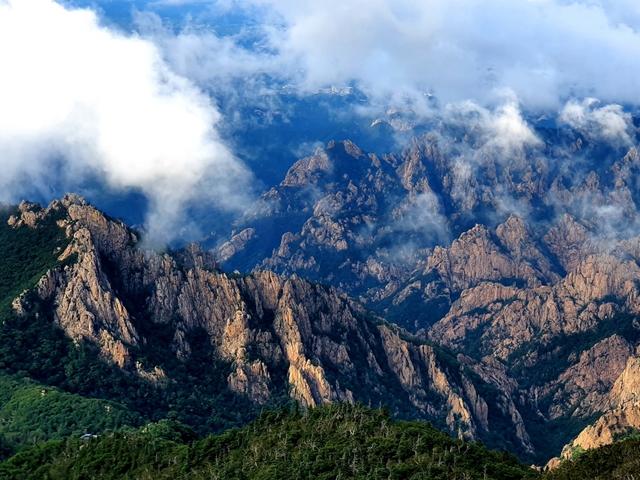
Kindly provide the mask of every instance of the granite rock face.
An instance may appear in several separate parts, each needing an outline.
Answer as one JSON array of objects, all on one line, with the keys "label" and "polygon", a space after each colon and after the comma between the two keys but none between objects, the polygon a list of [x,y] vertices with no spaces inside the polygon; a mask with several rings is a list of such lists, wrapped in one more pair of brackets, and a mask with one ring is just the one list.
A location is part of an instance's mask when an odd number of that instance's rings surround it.
[{"label": "granite rock face", "polygon": [[[51,205],[71,243],[61,256],[66,262],[40,279],[38,294],[55,306],[55,319],[71,339],[97,344],[104,359],[159,385],[172,379],[160,366],[141,362],[141,352],[154,347],[148,332],[160,327],[171,332],[169,349],[178,360],[188,362],[194,350],[193,335],[203,338],[229,368],[227,387],[261,405],[284,393],[307,406],[339,401],[386,404],[399,414],[429,419],[459,435],[486,440],[542,462],[558,454],[566,442],[584,448],[601,444],[634,427],[636,385],[631,363],[640,344],[640,240],[630,227],[624,234],[609,235],[614,227],[596,213],[613,205],[634,222],[636,193],[632,179],[639,162],[634,150],[611,164],[568,181],[564,173],[520,159],[504,166],[486,159],[479,175],[468,175],[431,136],[399,154],[382,156],[366,153],[350,142],[335,143],[294,165],[280,185],[266,192],[229,239],[210,253],[194,245],[170,255],[142,251],[136,235],[123,224],[108,218],[73,195]],[[498,207],[500,188],[507,188],[535,213],[482,216],[488,206]],[[10,222],[16,228],[32,228],[47,213],[24,203]],[[221,267],[250,273],[243,275],[222,274]]]},{"label": "granite rock face", "polygon": [[640,358],[634,355],[629,357],[624,369],[616,380],[606,399],[606,408],[601,416],[593,423],[580,432],[578,436],[565,446],[562,452],[562,458],[570,458],[578,450],[586,450],[608,445],[625,436],[640,431]]},{"label": "granite rock face", "polygon": [[[404,151],[382,156],[366,153],[350,142],[334,143],[295,164],[280,185],[269,190],[239,224],[236,236],[251,228],[252,238],[230,256],[226,244],[218,257],[225,264],[246,271],[265,268],[289,275],[298,274],[342,289],[390,321],[447,350],[485,383],[496,389],[489,419],[498,410],[520,446],[543,456],[559,455],[562,444],[572,440],[573,433],[616,408],[609,400],[613,387],[640,342],[639,304],[640,284],[640,241],[637,235],[640,216],[640,192],[634,178],[640,171],[640,157],[636,149],[604,153],[586,140],[562,132],[562,138],[513,156],[504,163],[499,156],[480,150],[472,163],[465,163],[463,147],[433,132],[417,139]],[[567,169],[564,154],[599,159]],[[552,439],[548,438],[546,425],[572,425]],[[460,143],[473,141],[467,134]]]},{"label": "granite rock face", "polygon": [[[333,288],[316,285],[296,276],[286,277],[261,270],[246,276],[231,276],[219,271],[210,255],[193,245],[173,255],[141,251],[138,247],[136,235],[123,224],[108,218],[78,197],[69,196],[52,204],[38,215],[56,214],[69,240],[68,248],[59,256],[65,262],[45,275],[36,287],[38,295],[54,307],[53,319],[74,342],[88,341],[97,346],[103,359],[147,381],[163,384],[172,380],[160,365],[146,364],[142,359],[144,351],[154,348],[153,340],[143,333],[161,327],[173,332],[169,347],[177,359],[188,363],[193,347],[189,339],[196,335],[206,340],[218,357],[229,365],[228,388],[258,404],[264,404],[276,395],[287,394],[305,407],[340,401],[389,405],[399,413],[429,419],[466,438],[481,438],[492,429],[490,410],[496,408],[495,399],[483,396],[484,384],[495,383],[501,389],[501,383],[478,378],[469,365],[451,359],[446,352],[368,314],[361,306]],[[16,228],[29,228],[35,224],[29,220],[37,210],[26,209],[13,222]],[[523,448],[531,448],[522,432]],[[509,391],[501,393],[502,402],[509,397]],[[522,421],[514,416],[514,424]]]},{"label": "granite rock face", "polygon": [[[596,163],[567,170],[566,155],[603,155],[598,145],[562,132],[563,138],[549,140],[549,152],[543,145],[505,161],[481,151],[473,162],[465,162],[462,147],[474,141],[472,132],[453,141],[434,126],[433,132],[414,139],[405,149],[386,155],[368,154],[350,141],[335,142],[294,164],[280,184],[267,191],[236,225],[230,239],[218,248],[217,257],[226,269],[246,272],[264,268],[286,275],[296,273],[308,279],[338,287],[378,313],[412,331],[428,330],[432,324],[443,318],[464,291],[487,282],[530,288],[556,285],[590,256],[611,252],[621,240],[629,239],[640,224],[639,191],[633,179],[640,167],[638,150],[612,152]],[[638,256],[638,248],[626,245],[626,254]]]}]

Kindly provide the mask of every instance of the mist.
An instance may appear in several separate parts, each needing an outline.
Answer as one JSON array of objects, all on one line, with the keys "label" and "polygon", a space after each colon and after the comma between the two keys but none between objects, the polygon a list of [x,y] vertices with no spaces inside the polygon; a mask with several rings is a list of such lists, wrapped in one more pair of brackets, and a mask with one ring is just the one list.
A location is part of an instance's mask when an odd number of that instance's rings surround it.
[{"label": "mist", "polygon": [[[352,87],[363,94],[367,102],[355,102],[350,113],[374,119],[395,110],[417,122],[439,122],[470,132],[474,142],[454,159],[461,192],[487,158],[506,164],[536,160],[548,154],[530,119],[544,115],[590,140],[607,142],[614,148],[628,148],[636,143],[636,132],[629,110],[640,104],[640,9],[634,1],[592,0],[341,0],[295,2],[290,0],[204,1],[176,0],[132,3],[132,26],[126,31],[105,20],[104,13],[66,6],[51,0],[0,0],[0,145],[3,173],[0,183],[0,201],[12,202],[35,190],[49,196],[53,185],[60,189],[77,185],[80,178],[101,178],[113,192],[141,191],[150,205],[145,220],[148,237],[161,244],[172,241],[184,227],[193,230],[193,223],[184,218],[185,209],[197,204],[239,213],[249,207],[258,169],[280,171],[258,157],[250,169],[239,159],[238,148],[222,134],[248,128],[253,119],[245,112],[259,106],[266,122],[291,122],[281,94],[308,98],[331,87]],[[161,15],[163,5],[172,8],[197,3],[197,15],[169,21]],[[209,22],[231,12],[246,20],[229,32]],[[508,210],[518,203],[504,194],[499,207]],[[319,138],[305,138],[288,150],[318,143]]]},{"label": "mist", "polygon": [[69,9],[51,0],[8,0],[0,2],[0,149],[3,169],[0,179],[0,202],[18,201],[26,192],[41,191],[45,198],[52,185],[77,185],[80,179],[98,177],[115,193],[138,189],[148,197],[150,207],[146,217],[147,237],[160,244],[172,240],[180,228],[182,210],[192,202],[208,202],[226,209],[240,209],[246,200],[243,190],[252,175],[219,138],[216,127],[220,121],[220,113],[210,98],[189,80],[178,74],[164,61],[158,48],[151,41],[104,27],[94,12],[86,9]]},{"label": "mist", "polygon": [[[183,30],[172,37],[164,36],[164,46],[169,58],[183,73],[205,82],[209,79],[267,73],[295,85],[302,92],[313,92],[330,85],[342,86],[355,84],[373,100],[389,103],[410,100],[414,108],[429,108],[428,95],[434,95],[441,104],[471,100],[485,106],[502,104],[506,93],[527,110],[559,110],[571,98],[596,98],[605,103],[638,104],[639,89],[640,15],[638,5],[632,1],[564,0],[392,0],[334,0],[298,2],[287,0],[250,0],[239,2],[211,2],[211,8],[244,11],[251,22],[252,45],[246,46],[247,30],[232,36],[217,36],[214,31],[200,32],[188,21]],[[147,32],[162,30],[147,19],[137,23]]]}]

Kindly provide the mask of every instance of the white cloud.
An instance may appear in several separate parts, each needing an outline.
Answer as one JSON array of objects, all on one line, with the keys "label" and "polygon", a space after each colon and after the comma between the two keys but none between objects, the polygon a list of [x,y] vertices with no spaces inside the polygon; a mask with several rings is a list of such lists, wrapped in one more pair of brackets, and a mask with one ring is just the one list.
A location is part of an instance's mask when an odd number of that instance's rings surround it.
[{"label": "white cloud", "polygon": [[[148,220],[157,235],[170,229],[186,202],[206,196],[230,208],[239,202],[247,172],[220,140],[215,129],[221,120],[219,112],[199,87],[241,103],[248,97],[270,106],[267,76],[295,84],[301,94],[331,85],[357,84],[370,98],[372,106],[395,106],[443,116],[445,122],[462,122],[479,149],[464,153],[459,163],[472,172],[481,154],[509,161],[542,144],[521,113],[539,109],[561,111],[561,120],[578,130],[626,145],[633,140],[629,117],[619,105],[640,104],[640,7],[633,0],[253,0],[212,2],[210,11],[226,13],[241,9],[252,17],[245,31],[227,37],[188,22],[177,34],[151,13],[137,14],[138,36],[129,36],[104,28],[90,10],[70,10],[51,0],[0,0],[0,147],[3,175],[0,179],[0,200],[13,199],[21,193],[21,183],[45,187],[62,160],[67,178],[98,174],[116,188],[140,188],[151,198],[154,209]],[[603,105],[574,99],[598,97]],[[171,4],[192,3],[188,0],[170,0]],[[434,92],[438,106],[425,93]],[[261,44],[246,47],[259,37]]]},{"label": "white cloud", "polygon": [[248,74],[247,66],[296,82],[302,91],[313,91],[328,85],[344,85],[354,81],[373,98],[387,102],[411,97],[413,102],[424,102],[426,92],[434,92],[442,104],[471,100],[485,106],[501,102],[504,90],[512,91],[524,109],[558,109],[570,98],[596,97],[607,103],[640,103],[640,9],[634,0],[309,0],[247,0],[235,3],[236,10],[258,6],[259,18],[270,54],[244,51],[240,68],[232,62],[224,65],[215,59],[220,55],[209,35],[201,46],[194,41],[173,45],[173,62],[181,63],[178,57],[190,58],[196,50],[201,61],[209,52],[219,68],[204,75]]},{"label": "white cloud", "polygon": [[440,200],[432,191],[425,191],[411,197],[397,209],[396,213],[399,218],[395,228],[404,232],[409,232],[418,233],[429,239],[433,243],[448,241],[450,234],[447,219],[443,212]]},{"label": "white cloud", "polygon": [[264,74],[273,74],[281,70],[281,58],[271,54],[253,52],[239,45],[243,38],[242,32],[236,36],[219,36],[213,31],[189,23],[185,24],[180,32],[176,33],[162,21],[161,17],[154,12],[136,12],[134,16],[136,27],[144,37],[153,41],[162,51],[166,60],[176,72],[203,86],[219,90],[231,88],[230,82],[235,79],[246,79]]},{"label": "white cloud", "polygon": [[539,0],[314,0],[303,2],[291,0],[255,0],[268,5],[282,17],[286,26],[270,36],[279,51],[304,69],[303,81],[309,86],[357,80],[366,89],[377,94],[395,95],[402,90],[431,90],[445,102],[472,99],[484,104],[505,88],[511,90],[526,108],[557,108],[564,96],[596,96],[604,101],[637,102],[640,89],[640,63],[640,32],[623,15],[630,11],[637,12],[637,6],[629,2],[613,6],[615,2]]},{"label": "white cloud", "polygon": [[629,146],[633,145],[633,127],[631,115],[625,112],[620,105],[610,105],[600,106],[596,99],[589,98],[579,102],[575,100],[569,101],[562,110],[559,117],[560,121],[572,127],[591,139],[598,140],[603,140],[615,145]]},{"label": "white cloud", "polygon": [[493,109],[486,108],[472,101],[468,101],[447,105],[443,112],[442,117],[448,124],[457,126],[475,134],[478,152],[484,154],[498,153],[500,158],[507,160],[524,153],[525,149],[539,146],[543,144],[523,117],[520,107],[515,98],[508,96]]},{"label": "white cloud", "polygon": [[188,80],[178,75],[165,63],[157,47],[149,41],[135,36],[127,36],[100,26],[93,11],[68,9],[51,0],[0,0],[0,145],[2,172],[0,179],[0,200],[15,200],[27,187],[46,186],[53,178],[62,177],[63,183],[79,176],[98,175],[116,189],[139,188],[148,196],[151,202],[148,227],[155,241],[169,240],[185,205],[191,201],[205,197],[231,209],[241,198],[241,187],[248,173],[219,139],[214,126],[220,121],[220,115],[211,101]]}]

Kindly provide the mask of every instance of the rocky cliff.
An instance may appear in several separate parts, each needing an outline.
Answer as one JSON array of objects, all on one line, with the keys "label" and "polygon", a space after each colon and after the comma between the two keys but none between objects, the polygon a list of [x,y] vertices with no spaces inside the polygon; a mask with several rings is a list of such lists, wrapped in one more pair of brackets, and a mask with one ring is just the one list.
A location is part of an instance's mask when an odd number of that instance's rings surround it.
[{"label": "rocky cliff", "polygon": [[[629,435],[640,431],[640,358],[632,354],[628,359],[624,369],[614,383],[607,396],[603,399],[604,403],[603,414],[593,423],[580,432],[576,438],[566,445],[562,452],[562,459],[572,458],[578,452],[609,445]],[[553,468],[558,464],[557,460],[550,463]]]},{"label": "rocky cliff", "polygon": [[[225,388],[259,406],[286,395],[307,406],[339,401],[389,405],[397,414],[428,418],[459,435],[478,438],[545,462],[580,434],[574,445],[598,445],[633,427],[633,401],[613,400],[639,344],[640,242],[633,229],[636,192],[631,179],[639,161],[635,150],[607,165],[568,181],[564,173],[518,161],[510,165],[482,163],[482,176],[464,176],[437,138],[428,137],[400,154],[381,156],[366,153],[350,142],[335,143],[294,165],[280,185],[267,192],[228,239],[211,254],[195,246],[163,254],[142,251],[135,233],[72,195],[43,209],[25,203],[10,221],[13,228],[36,228],[40,219],[54,213],[70,244],[59,256],[65,262],[42,277],[36,289],[40,300],[53,308],[54,320],[74,342],[97,345],[102,359],[152,384],[171,386],[175,373],[148,353],[161,347],[174,360],[188,365],[202,341],[228,369],[224,372]],[[487,214],[487,206],[498,206],[499,184],[520,194],[527,214]],[[598,212],[612,206],[631,215],[627,231],[604,221]],[[247,274],[224,274],[219,267],[251,271]],[[634,383],[625,379],[623,391],[635,392]],[[29,310],[19,299],[14,305],[16,312]]]},{"label": "rocky cliff", "polygon": [[[621,407],[609,400],[613,387],[640,343],[639,307],[640,283],[640,191],[634,179],[640,169],[638,150],[607,148],[566,132],[537,132],[549,136],[548,143],[504,157],[484,150],[468,150],[474,139],[472,131],[459,138],[438,134],[440,126],[433,126],[432,132],[417,139],[406,149],[386,156],[367,154],[350,142],[334,143],[295,164],[280,185],[271,189],[240,223],[234,237],[217,251],[219,260],[242,270],[268,268],[281,273],[303,275],[344,290],[384,317],[434,344],[452,351],[477,376],[507,395],[498,402],[523,443],[527,438],[542,457],[558,454],[564,444],[599,417]],[[584,158],[583,163],[567,165],[567,158]]]},{"label": "rocky cliff", "polygon": [[[149,364],[149,351],[161,348],[181,362],[190,363],[194,339],[204,340],[227,366],[227,388],[259,405],[276,396],[285,394],[307,407],[333,402],[361,402],[374,405],[387,405],[401,415],[428,418],[460,436],[479,439],[488,435],[497,419],[513,424],[513,440],[523,451],[531,450],[529,439],[510,400],[512,385],[499,378],[478,374],[483,369],[468,359],[457,359],[439,347],[417,338],[375,317],[334,288],[318,286],[295,276],[285,277],[263,270],[243,277],[220,273],[210,255],[194,246],[169,255],[140,250],[137,235],[120,222],[110,219],[78,197],[68,196],[44,209],[26,203],[10,221],[14,228],[38,228],[38,220],[55,214],[70,243],[59,258],[65,261],[42,277],[35,288],[40,301],[52,307],[54,321],[77,345],[86,342],[96,346],[102,359],[147,382],[169,386],[175,380],[161,362]],[[25,296],[13,304],[20,315],[32,308]],[[164,332],[160,341],[155,332]]]}]

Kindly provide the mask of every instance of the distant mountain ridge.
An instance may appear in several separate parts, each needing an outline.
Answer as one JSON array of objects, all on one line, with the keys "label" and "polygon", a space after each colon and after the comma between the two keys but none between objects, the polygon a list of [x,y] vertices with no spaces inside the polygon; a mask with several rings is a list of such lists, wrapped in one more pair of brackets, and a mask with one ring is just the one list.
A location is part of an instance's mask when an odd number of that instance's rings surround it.
[{"label": "distant mountain ridge", "polygon": [[[626,241],[606,254],[591,249],[564,278],[555,269],[522,220],[513,216],[495,230],[476,226],[447,249],[436,249],[426,267],[441,276],[428,278],[460,292],[447,313],[424,332],[415,336],[373,314],[334,288],[313,284],[295,275],[286,278],[264,270],[244,276],[221,273],[213,256],[195,246],[169,254],[140,251],[136,233],[87,204],[82,198],[71,195],[44,208],[26,202],[6,217],[4,229],[8,244],[24,232],[40,236],[50,230],[52,259],[32,288],[11,302],[11,313],[2,328],[2,339],[31,339],[34,352],[14,349],[15,340],[3,340],[0,358],[10,374],[17,358],[26,364],[18,370],[36,377],[46,363],[57,386],[85,395],[117,400],[146,418],[161,418],[169,414],[206,432],[251,418],[260,408],[290,399],[309,407],[338,402],[360,402],[374,406],[387,406],[398,416],[424,418],[460,437],[483,440],[490,446],[505,448],[543,463],[599,416],[605,419],[623,404],[610,401],[613,391],[625,391],[625,398],[633,396],[637,374],[632,367],[640,337],[636,309],[639,270],[633,256],[635,242]],[[576,224],[566,216],[564,232]],[[55,350],[38,343],[55,341]],[[79,377],[82,371],[106,372]],[[630,422],[621,433],[638,427]],[[54,357],[61,348],[66,356]],[[558,245],[576,250],[566,242]]]},{"label": "distant mountain ridge", "polygon": [[[127,389],[141,383],[154,396],[173,395],[194,409],[184,421],[198,421],[200,428],[212,422],[210,416],[233,402],[245,402],[245,412],[287,398],[309,407],[336,402],[360,402],[374,406],[385,405],[401,416],[425,418],[461,437],[482,438],[489,434],[492,421],[514,422],[509,411],[492,402],[509,402],[507,395],[490,382],[479,379],[470,368],[436,345],[417,338],[369,314],[358,304],[332,288],[315,285],[295,276],[287,278],[265,271],[242,277],[220,273],[211,257],[194,246],[172,254],[146,253],[137,247],[137,235],[121,223],[110,219],[78,197],[68,196],[44,209],[24,202],[7,222],[13,231],[38,230],[53,217],[67,240],[67,246],[58,252],[58,264],[43,275],[31,293],[20,296],[12,305],[18,331],[23,318],[25,322],[43,321],[60,329],[73,344],[90,346],[98,361],[122,374]],[[135,407],[145,401],[128,399],[126,388],[119,400]],[[92,390],[89,384],[89,392],[112,395],[105,385]],[[520,426],[516,424],[512,441],[518,445]],[[61,383],[75,385],[77,379],[72,376]],[[184,418],[187,412],[177,411],[178,418]]]},{"label": "distant mountain ridge", "polygon": [[389,156],[368,155],[351,142],[335,142],[293,166],[279,186],[268,191],[237,227],[234,235],[217,249],[217,258],[226,266],[244,271],[265,267],[286,274],[297,274],[345,290],[383,317],[466,358],[486,378],[499,378],[523,420],[522,438],[532,438],[533,449],[557,456],[563,445],[611,407],[607,398],[626,365],[638,355],[639,336],[638,305],[640,265],[638,227],[640,190],[635,179],[640,171],[640,156],[636,148],[612,148],[565,129],[554,127],[542,132],[543,145],[514,153],[508,160],[479,151],[481,159],[461,178],[459,154],[473,139],[450,143],[450,136],[438,136],[437,130],[418,139],[407,149]]}]

